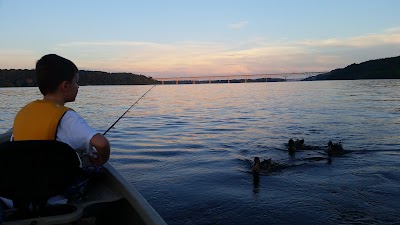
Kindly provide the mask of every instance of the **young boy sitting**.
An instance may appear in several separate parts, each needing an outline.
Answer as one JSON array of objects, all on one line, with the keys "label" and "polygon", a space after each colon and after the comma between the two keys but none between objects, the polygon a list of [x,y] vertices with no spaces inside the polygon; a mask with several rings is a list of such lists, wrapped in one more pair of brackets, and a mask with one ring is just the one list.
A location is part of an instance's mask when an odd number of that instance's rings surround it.
[{"label": "young boy sitting", "polygon": [[[66,143],[76,150],[92,151],[90,161],[95,165],[99,166],[108,161],[110,154],[110,145],[108,140],[102,135],[89,126],[83,118],[70,108],[63,106],[68,102],[74,102],[77,95],[79,87],[78,83],[79,77],[79,71],[75,64],[71,61],[55,54],[50,54],[42,57],[36,64],[36,76],[38,87],[43,95],[43,99],[34,101],[23,107],[17,114],[14,121],[12,140],[18,141],[23,140],[57,140]],[[92,150],[94,146],[95,151]]]}]

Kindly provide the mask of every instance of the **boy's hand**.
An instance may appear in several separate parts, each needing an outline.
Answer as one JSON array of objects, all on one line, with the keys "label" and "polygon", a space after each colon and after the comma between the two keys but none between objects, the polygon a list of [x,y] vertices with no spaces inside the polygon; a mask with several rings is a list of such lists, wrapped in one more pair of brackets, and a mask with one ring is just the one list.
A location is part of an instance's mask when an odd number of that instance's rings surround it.
[{"label": "boy's hand", "polygon": [[103,165],[105,162],[102,161],[98,155],[98,153],[96,152],[92,152],[91,154],[90,152],[89,158],[90,162],[94,165],[99,166]]},{"label": "boy's hand", "polygon": [[[91,138],[90,143],[96,150],[96,153],[97,159],[91,159],[92,162],[96,165],[102,165],[107,162],[110,156],[110,145],[108,140],[104,136],[100,134],[96,134]],[[90,153],[91,155],[93,154],[91,153]]]}]

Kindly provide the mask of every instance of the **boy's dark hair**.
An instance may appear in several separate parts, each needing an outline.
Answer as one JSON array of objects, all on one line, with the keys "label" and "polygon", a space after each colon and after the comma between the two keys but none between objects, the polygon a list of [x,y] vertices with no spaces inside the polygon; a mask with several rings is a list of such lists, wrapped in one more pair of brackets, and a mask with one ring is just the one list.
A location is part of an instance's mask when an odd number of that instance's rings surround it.
[{"label": "boy's dark hair", "polygon": [[58,85],[64,81],[72,81],[76,73],[78,73],[78,69],[75,64],[71,61],[55,54],[47,54],[37,61],[35,70],[37,83],[40,91],[43,95],[57,91]]}]

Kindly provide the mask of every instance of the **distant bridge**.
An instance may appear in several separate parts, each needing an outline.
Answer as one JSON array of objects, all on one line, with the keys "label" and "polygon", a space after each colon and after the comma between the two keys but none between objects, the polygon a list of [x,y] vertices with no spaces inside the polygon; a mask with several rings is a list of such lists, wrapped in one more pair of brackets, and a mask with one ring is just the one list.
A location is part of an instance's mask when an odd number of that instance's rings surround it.
[{"label": "distant bridge", "polygon": [[168,77],[152,78],[163,83],[161,84],[168,83],[172,83],[179,84],[179,81],[185,81],[185,83],[211,83],[217,81],[226,81],[227,84],[234,80],[240,80],[244,82],[247,82],[252,80],[263,79],[267,80],[269,78],[279,78],[287,80],[297,80],[304,79],[308,77],[315,76],[319,74],[327,73],[327,71],[323,71],[321,72],[299,72],[281,73],[259,74],[253,74],[231,75],[222,75],[200,76],[190,76],[172,77]]}]

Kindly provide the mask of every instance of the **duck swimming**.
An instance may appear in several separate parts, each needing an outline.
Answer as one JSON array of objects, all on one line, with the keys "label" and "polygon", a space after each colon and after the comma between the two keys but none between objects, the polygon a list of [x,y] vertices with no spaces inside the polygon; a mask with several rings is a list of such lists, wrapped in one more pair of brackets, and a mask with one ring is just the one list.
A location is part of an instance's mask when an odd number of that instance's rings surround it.
[{"label": "duck swimming", "polygon": [[288,149],[289,153],[292,153],[296,151],[295,142],[294,143],[293,139],[290,139],[288,142]]},{"label": "duck swimming", "polygon": [[289,153],[293,153],[297,150],[316,150],[321,149],[317,146],[313,146],[304,144],[305,143],[304,139],[293,141],[293,139],[290,139],[288,142],[288,149]]},{"label": "duck swimming", "polygon": [[302,150],[304,149],[304,139],[300,139],[302,140],[297,139],[296,141],[293,141],[293,139],[290,139],[288,142],[289,151]]},{"label": "duck swimming", "polygon": [[337,143],[334,143],[331,141],[328,142],[328,147],[327,152],[329,157],[339,155],[343,155],[345,152],[342,146],[341,142]]},{"label": "duck swimming", "polygon": [[295,141],[292,140],[294,139],[290,139],[288,142],[288,149],[289,153],[293,153],[297,150],[301,150],[304,149],[304,139],[300,140],[298,139]]},{"label": "duck swimming", "polygon": [[260,171],[269,171],[275,164],[273,163],[271,158],[266,160],[260,161],[259,157],[255,157],[254,159],[254,163],[252,168],[252,172],[255,173],[260,173]]}]

